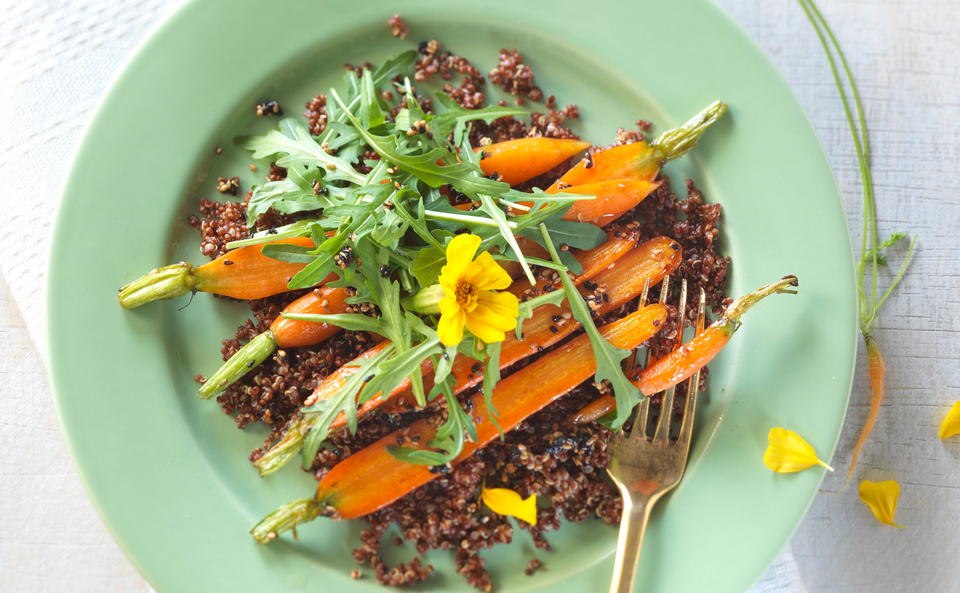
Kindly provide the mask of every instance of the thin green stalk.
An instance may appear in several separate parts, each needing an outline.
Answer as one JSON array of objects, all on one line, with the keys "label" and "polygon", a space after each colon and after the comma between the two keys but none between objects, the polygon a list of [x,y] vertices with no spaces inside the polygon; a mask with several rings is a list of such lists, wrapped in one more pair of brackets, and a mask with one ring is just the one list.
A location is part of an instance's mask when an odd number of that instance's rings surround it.
[{"label": "thin green stalk", "polygon": [[[424,213],[426,218],[437,220],[441,220],[488,227],[495,228],[499,228],[499,224],[491,218],[458,214],[431,210],[425,210]],[[517,230],[517,224],[512,222],[506,222],[507,226],[512,230]]]},{"label": "thin green stalk", "polygon": [[[878,290],[881,249],[891,246],[906,234],[895,234],[881,244],[879,237],[875,196],[870,163],[869,133],[860,94],[848,62],[833,31],[813,0],[798,0],[821,43],[837,88],[852,137],[860,171],[863,199],[863,219],[860,255],[856,267],[859,313],[859,328],[866,346],[871,389],[870,407],[866,421],[853,448],[851,463],[848,473],[848,481],[853,476],[860,453],[873,428],[883,399],[885,367],[880,349],[873,335],[880,309],[903,279],[912,259],[917,242],[916,236],[912,239],[900,268],[881,297]],[[870,268],[869,293],[865,287],[868,264]],[[852,99],[848,97],[847,86]],[[841,65],[838,69],[837,57]]]}]

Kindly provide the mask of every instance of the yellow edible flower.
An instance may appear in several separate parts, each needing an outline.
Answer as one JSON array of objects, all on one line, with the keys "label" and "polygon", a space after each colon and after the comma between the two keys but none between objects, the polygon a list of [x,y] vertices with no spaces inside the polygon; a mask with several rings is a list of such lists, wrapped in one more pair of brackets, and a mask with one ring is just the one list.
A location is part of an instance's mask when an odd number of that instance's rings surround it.
[{"label": "yellow edible flower", "polygon": [[939,434],[939,439],[945,439],[957,434],[960,434],[960,401],[954,403],[940,425]]},{"label": "yellow edible flower", "polygon": [[900,493],[900,487],[897,481],[891,480],[880,482],[865,480],[859,484],[859,499],[868,506],[876,518],[882,523],[896,527],[904,528],[905,526],[893,522]]},{"label": "yellow edible flower", "polygon": [[532,494],[524,500],[516,491],[504,488],[489,488],[483,487],[481,495],[482,501],[489,509],[498,514],[512,516],[521,519],[531,525],[536,525],[537,521],[536,495]]},{"label": "yellow edible flower", "polygon": [[819,459],[813,447],[795,432],[779,427],[770,429],[768,436],[769,445],[764,454],[764,464],[773,471],[779,473],[788,473],[800,471],[815,465],[821,465],[830,471],[834,469]]},{"label": "yellow edible flower", "polygon": [[495,262],[489,252],[483,252],[474,259],[481,241],[480,237],[470,234],[462,234],[453,238],[446,247],[446,264],[441,270],[438,280],[444,294],[439,304],[441,316],[437,328],[440,341],[447,346],[459,344],[463,337],[464,326],[480,340],[487,344],[505,340],[505,332],[515,329],[519,310],[519,303],[516,296],[508,292],[493,292],[509,287],[512,280],[505,270]]}]

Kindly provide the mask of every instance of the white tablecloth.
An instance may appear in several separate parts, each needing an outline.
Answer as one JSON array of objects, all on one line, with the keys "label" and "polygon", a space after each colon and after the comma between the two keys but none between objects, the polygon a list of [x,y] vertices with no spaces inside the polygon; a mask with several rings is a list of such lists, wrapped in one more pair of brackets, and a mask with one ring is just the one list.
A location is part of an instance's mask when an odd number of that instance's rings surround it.
[{"label": "white tablecloth", "polygon": [[[960,591],[960,540],[956,533],[960,511],[960,446],[935,439],[935,428],[950,402],[960,398],[957,359],[959,327],[955,228],[960,219],[957,184],[960,167],[960,43],[960,8],[951,0],[916,3],[884,1],[836,0],[823,7],[842,40],[861,84],[874,136],[875,166],[882,228],[920,232],[921,251],[911,276],[882,319],[879,334],[889,361],[888,400],[863,462],[868,478],[893,477],[904,485],[898,520],[911,527],[902,531],[878,525],[856,499],[854,489],[840,492],[851,445],[865,415],[866,387],[859,379],[835,465],[839,474],[828,478],[796,537],[751,593]],[[169,0],[85,0],[21,2],[1,0],[0,9],[0,197],[6,222],[0,245],[0,433],[0,591],[32,593],[144,591],[149,588],[117,548],[84,495],[57,426],[45,373],[44,277],[53,219],[69,160],[93,108],[130,52],[177,3]],[[859,199],[855,163],[839,104],[816,39],[796,3],[755,0],[719,0],[768,53],[787,78],[820,134],[846,199],[852,229],[859,229]]]}]

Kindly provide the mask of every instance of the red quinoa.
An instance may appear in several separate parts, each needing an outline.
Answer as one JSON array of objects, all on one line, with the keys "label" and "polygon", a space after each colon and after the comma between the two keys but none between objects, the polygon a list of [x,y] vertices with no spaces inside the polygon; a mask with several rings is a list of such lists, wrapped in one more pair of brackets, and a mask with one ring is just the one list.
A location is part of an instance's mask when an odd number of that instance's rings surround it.
[{"label": "red quinoa", "polygon": [[386,20],[387,27],[390,27],[392,35],[401,39],[405,38],[409,31],[408,27],[399,14],[396,14]]}]

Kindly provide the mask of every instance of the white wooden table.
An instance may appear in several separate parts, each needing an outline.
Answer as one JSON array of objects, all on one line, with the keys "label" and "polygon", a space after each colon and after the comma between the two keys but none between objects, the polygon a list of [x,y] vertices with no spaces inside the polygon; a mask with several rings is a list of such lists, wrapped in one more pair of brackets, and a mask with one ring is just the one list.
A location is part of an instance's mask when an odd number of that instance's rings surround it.
[{"label": "white wooden table", "polygon": [[[960,397],[960,285],[956,254],[960,204],[960,3],[955,1],[823,0],[823,10],[836,30],[861,85],[872,132],[881,229],[918,232],[921,246],[909,277],[882,317],[877,335],[888,360],[887,399],[862,463],[862,477],[899,480],[903,488],[897,519],[910,527],[900,530],[877,524],[857,498],[855,488],[842,491],[851,445],[866,415],[867,384],[859,374],[839,449],[833,463],[838,473],[829,477],[790,546],[803,584],[793,588],[818,593],[897,593],[905,591],[960,592],[960,440],[940,442],[935,431],[948,406]],[[6,279],[0,282],[0,549],[0,591],[16,593],[91,593],[147,591],[147,586],[109,536],[83,492],[57,424],[41,358],[26,328],[36,333],[37,295],[21,294],[15,304],[7,283],[19,289],[36,268],[19,265],[4,247],[0,264]],[[0,153],[0,197],[6,209],[16,200],[50,201],[85,120],[121,60],[171,7],[166,0],[81,0],[29,3],[1,0],[0,9]],[[821,50],[799,7],[790,0],[718,0],[767,52],[791,85],[819,133],[845,198],[855,244],[859,242],[860,210],[857,172],[847,128]],[[48,91],[44,77],[57,77],[63,94],[54,113],[32,114],[37,95]],[[32,52],[48,53],[51,42],[57,45],[50,71],[31,71]],[[14,235],[36,221],[13,219]],[[783,590],[763,581],[756,591]]]}]

